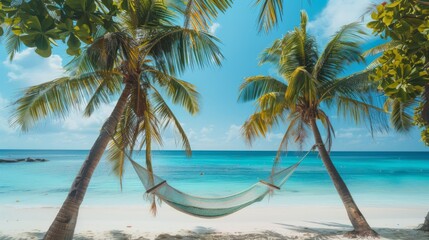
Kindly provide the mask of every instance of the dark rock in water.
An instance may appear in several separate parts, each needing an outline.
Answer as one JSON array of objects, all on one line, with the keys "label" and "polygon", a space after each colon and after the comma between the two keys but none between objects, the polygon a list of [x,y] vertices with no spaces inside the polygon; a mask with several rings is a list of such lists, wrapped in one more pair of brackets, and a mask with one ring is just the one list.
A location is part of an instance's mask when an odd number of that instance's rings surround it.
[{"label": "dark rock in water", "polygon": [[0,159],[0,163],[14,163],[19,162],[19,159],[12,160],[10,159]]},{"label": "dark rock in water", "polygon": [[36,159],[30,158],[25,158],[21,159],[0,159],[0,163],[10,163],[27,162],[44,162],[48,161],[47,159],[43,159],[37,158]]}]

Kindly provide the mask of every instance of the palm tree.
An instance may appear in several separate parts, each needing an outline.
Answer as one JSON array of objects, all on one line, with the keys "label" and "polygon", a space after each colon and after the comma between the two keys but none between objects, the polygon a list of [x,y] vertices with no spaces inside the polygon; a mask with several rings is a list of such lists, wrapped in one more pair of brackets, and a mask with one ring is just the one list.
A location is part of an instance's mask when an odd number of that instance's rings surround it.
[{"label": "palm tree", "polygon": [[[346,185],[334,165],[329,154],[335,132],[326,110],[336,107],[339,116],[349,117],[357,123],[367,123],[371,131],[386,129],[385,116],[382,108],[375,106],[372,91],[374,87],[368,83],[368,70],[345,77],[339,77],[348,64],[362,62],[363,58],[360,53],[361,31],[358,24],[354,23],[345,26],[333,36],[321,53],[318,52],[315,38],[308,34],[306,30],[308,18],[305,12],[301,12],[301,25],[276,41],[262,53],[260,64],[269,63],[273,64],[284,81],[268,76],[255,76],[246,78],[240,89],[239,100],[243,102],[255,101],[257,111],[249,117],[242,127],[244,137],[251,144],[256,137],[264,137],[273,127],[282,123],[289,123],[279,148],[277,160],[281,150],[286,149],[289,141],[297,142],[301,147],[312,131],[319,154],[336,189],[341,198],[354,229],[351,235],[368,236],[377,236],[376,232],[372,230],[354,201]],[[323,127],[326,131],[326,138],[324,142],[318,127]]]},{"label": "palm tree", "polygon": [[122,30],[112,33],[105,33],[100,29],[93,43],[83,49],[82,53],[67,65],[68,75],[27,89],[22,97],[15,102],[16,110],[13,116],[13,123],[26,131],[38,121],[46,117],[65,117],[72,109],[78,109],[85,103],[84,116],[91,116],[102,103],[111,102],[115,97],[120,96],[111,114],[102,127],[99,135],[75,179],[64,203],[46,234],[44,239],[72,239],[80,206],[83,200],[92,175],[108,145],[109,149],[108,159],[112,162],[115,171],[122,180],[126,152],[137,148],[146,150],[146,163],[148,170],[152,173],[151,154],[152,140],[162,144],[161,130],[172,124],[179,133],[184,149],[190,154],[190,144],[177,118],[167,104],[164,98],[169,97],[172,102],[182,106],[191,114],[198,112],[198,94],[193,85],[177,78],[176,75],[184,71],[186,67],[203,66],[210,64],[219,65],[222,58],[216,39],[205,32],[179,27],[173,24],[174,14],[164,2],[159,0],[149,0],[147,1],[123,1],[128,12],[121,17]]}]

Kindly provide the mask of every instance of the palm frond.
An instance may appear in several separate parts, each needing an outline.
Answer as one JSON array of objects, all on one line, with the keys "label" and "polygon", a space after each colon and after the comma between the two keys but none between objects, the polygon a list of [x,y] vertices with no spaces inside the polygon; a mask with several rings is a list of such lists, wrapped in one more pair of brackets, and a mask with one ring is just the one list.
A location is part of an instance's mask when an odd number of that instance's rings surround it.
[{"label": "palm frond", "polygon": [[357,124],[365,124],[372,134],[375,132],[386,132],[388,129],[387,119],[387,115],[383,109],[373,104],[371,96],[368,95],[359,99],[351,98],[343,96],[338,96],[336,101],[337,105],[337,112],[345,118],[349,118]]},{"label": "palm frond", "polygon": [[97,39],[90,45],[84,48],[82,53],[66,65],[66,70],[69,71],[73,75],[78,75],[97,70],[102,70],[109,71],[118,66],[121,61],[127,61],[128,71],[137,69],[138,57],[138,50],[135,42],[131,36],[124,32],[111,32],[113,33],[108,33]]},{"label": "palm frond", "polygon": [[363,57],[374,56],[383,52],[387,50],[391,50],[391,49],[399,47],[401,44],[400,42],[392,40],[393,41],[386,42],[371,48],[365,51],[362,55]]},{"label": "palm frond", "polygon": [[124,119],[123,115],[119,122],[115,134],[110,138],[114,138],[109,142],[108,149],[107,159],[112,166],[112,172],[119,178],[121,190],[122,188],[123,178],[125,170],[125,153],[127,145],[126,139],[124,139]]},{"label": "palm frond", "polygon": [[184,17],[184,22],[183,27],[185,28],[197,30],[202,31],[208,31],[209,26],[212,24],[214,19],[216,19],[219,13],[224,13],[232,4],[233,0],[177,0],[173,3],[172,7]]},{"label": "palm frond", "polygon": [[[91,97],[88,101],[84,110],[84,115],[89,117],[102,103],[109,103],[114,95],[121,91],[122,83],[122,74],[118,71],[111,70],[113,71],[96,71],[93,77],[98,77],[102,79],[101,83],[94,92]],[[89,74],[84,74],[87,75]]]},{"label": "palm frond", "polygon": [[424,88],[424,90],[422,94],[421,100],[422,104],[422,109],[421,114],[422,120],[429,124],[429,86],[427,83]]},{"label": "palm frond", "polygon": [[389,99],[391,98],[387,99],[384,106],[385,110],[390,110],[390,121],[394,129],[399,132],[406,132],[410,130],[412,128],[413,124],[413,119],[412,115],[413,107],[413,103],[412,101],[406,102],[402,102],[396,99]]},{"label": "palm frond", "polygon": [[121,2],[126,11],[121,16],[121,21],[124,25],[126,29],[130,32],[137,38],[139,33],[138,29],[145,26],[171,25],[177,16],[173,12],[169,10],[168,5],[165,1],[161,0],[127,0]]},{"label": "palm frond", "polygon": [[118,122],[114,135],[110,136],[112,139],[109,143],[108,153],[107,158],[112,166],[112,170],[116,176],[118,176],[122,189],[122,184],[125,168],[125,158],[128,151],[129,157],[134,149],[135,137],[139,134],[138,130],[140,122],[133,109],[131,98],[129,98],[126,105],[124,112]]},{"label": "palm frond", "polygon": [[[260,60],[269,60],[272,64],[274,60],[278,60],[278,63],[274,63],[278,68],[280,73],[284,78],[289,79],[294,72],[299,67],[304,67],[308,72],[312,72],[318,58],[317,43],[314,37],[308,34],[306,29],[308,18],[306,13],[302,10],[301,15],[301,26],[286,34],[280,42],[275,42],[272,47],[266,50],[264,54],[265,58]],[[274,47],[280,48],[277,50],[272,48]]]},{"label": "palm frond", "polygon": [[144,41],[140,47],[144,54],[144,57],[149,57],[153,62],[157,69],[168,69],[168,73],[172,75],[182,73],[187,68],[203,67],[207,65],[220,65],[223,58],[220,49],[217,45],[219,40],[207,33],[178,27],[163,27],[163,29]]},{"label": "palm frond", "polygon": [[[374,47],[368,50],[363,53],[363,57],[374,56],[388,50],[396,48],[400,48],[401,46],[400,42],[399,42],[392,40],[392,41],[381,44]],[[380,65],[380,59],[381,58],[377,57],[369,64],[368,63],[367,69],[373,69]]]},{"label": "palm frond", "polygon": [[265,64],[266,63],[270,63],[277,67],[279,65],[282,54],[284,41],[284,40],[289,38],[287,37],[292,34],[291,33],[287,33],[282,39],[276,39],[271,45],[271,46],[263,50],[259,57],[259,65]]},{"label": "palm frond", "polygon": [[282,20],[283,12],[283,0],[256,0],[254,5],[258,5],[260,8],[258,16],[258,25],[259,31],[263,31],[267,32],[275,26],[278,22]]},{"label": "palm frond", "polygon": [[288,103],[292,105],[296,104],[299,100],[303,98],[309,102],[314,102],[317,98],[318,91],[317,88],[319,84],[315,78],[302,66],[297,67],[288,80],[288,87],[286,92],[285,97]]},{"label": "palm frond", "polygon": [[158,83],[166,92],[168,97],[170,97],[173,103],[181,106],[185,108],[188,112],[192,114],[196,114],[199,110],[199,94],[196,89],[195,85],[185,81],[176,78],[163,72],[159,71],[154,68],[147,68],[144,74],[149,77],[150,75],[153,82]]},{"label": "palm frond", "polygon": [[14,34],[12,31],[12,29],[10,27],[6,29],[5,36],[5,45],[6,51],[9,56],[9,60],[12,61],[16,53],[20,51],[21,46],[21,42],[19,36]]},{"label": "palm frond", "polygon": [[286,104],[285,105],[286,101],[284,92],[271,92],[261,96],[257,101],[257,107],[264,112],[273,116],[281,115],[287,111],[289,111],[290,107]]},{"label": "palm frond", "polygon": [[285,83],[278,80],[272,77],[259,75],[260,76],[255,76],[246,78],[240,87],[239,91],[240,91],[239,95],[238,100],[242,102],[246,102],[251,101],[257,99],[263,95],[272,92],[281,92],[285,93],[287,89],[287,85]]},{"label": "palm frond", "polygon": [[283,137],[280,143],[277,151],[275,160],[274,164],[276,165],[276,164],[280,163],[281,155],[284,151],[287,151],[289,142],[291,141],[293,129],[295,128],[296,123],[300,120],[299,116],[293,116],[295,117],[290,117],[289,122],[289,124]]},{"label": "palm frond", "polygon": [[254,140],[258,137],[265,137],[269,129],[271,124],[267,122],[264,116],[264,113],[260,112],[256,112],[249,117],[243,125],[241,129],[246,141],[250,146]]},{"label": "palm frond", "polygon": [[26,89],[22,96],[14,104],[16,109],[12,117],[12,124],[23,131],[27,131],[31,127],[38,121],[44,118],[52,116],[63,118],[73,109],[78,110],[90,97],[94,91],[98,88],[102,81],[102,79],[95,77],[82,75],[84,76],[73,77],[63,77],[41,84]]},{"label": "palm frond", "polygon": [[321,82],[325,82],[337,78],[338,75],[343,72],[346,66],[352,63],[364,62],[364,59],[361,55],[361,51],[360,47],[363,39],[362,36],[366,34],[361,28],[360,23],[352,23],[342,27],[341,30],[336,33],[327,45],[317,62],[315,66],[313,76]]},{"label": "palm frond", "polygon": [[254,140],[258,137],[266,137],[268,131],[272,129],[273,126],[278,124],[282,121],[284,121],[283,111],[281,112],[277,112],[274,114],[270,111],[271,112],[264,111],[256,112],[249,117],[243,125],[241,129],[243,135],[247,143],[251,145]]},{"label": "palm frond", "polygon": [[324,101],[326,103],[334,99],[336,95],[347,96],[351,98],[365,94],[375,94],[377,91],[377,83],[371,80],[369,76],[372,72],[372,70],[363,70],[363,71],[355,73],[345,77],[331,81],[325,83],[318,87],[319,93],[319,101]]},{"label": "palm frond", "polygon": [[325,144],[327,147],[329,153],[332,147],[333,137],[335,137],[335,132],[332,124],[328,116],[324,111],[320,110],[318,112],[318,120],[319,118],[323,125],[323,126],[326,131],[326,137]]},{"label": "palm frond", "polygon": [[154,111],[161,120],[159,121],[163,122],[163,124],[164,128],[165,128],[172,124],[175,128],[180,136],[180,140],[182,143],[182,148],[185,149],[188,156],[191,156],[191,148],[189,140],[185,132],[180,123],[172,111],[164,100],[161,94],[154,88],[153,89],[152,100],[154,103]]}]

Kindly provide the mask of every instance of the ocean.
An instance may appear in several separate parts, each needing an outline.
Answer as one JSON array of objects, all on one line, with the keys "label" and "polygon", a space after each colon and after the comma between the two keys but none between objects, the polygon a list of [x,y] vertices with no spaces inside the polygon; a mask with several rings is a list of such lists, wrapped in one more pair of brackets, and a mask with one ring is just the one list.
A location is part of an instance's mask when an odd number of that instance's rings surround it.
[{"label": "ocean", "polygon": [[[416,207],[426,207],[429,202],[429,152],[332,152],[331,157],[358,204],[369,206]],[[275,155],[275,151],[194,151],[191,158],[187,158],[182,151],[153,151],[153,163],[155,173],[180,190],[195,195],[213,197],[229,195],[245,189],[259,180],[267,177],[270,173]],[[14,206],[60,206],[65,198],[71,184],[88,152],[84,150],[0,150],[0,158],[46,158],[49,162],[40,162],[0,163],[0,204]],[[296,204],[315,203],[323,205],[336,205],[341,203],[333,185],[317,153],[310,153],[280,191],[276,191],[267,201],[271,204]],[[147,204],[143,196],[144,189],[136,174],[128,162],[122,188],[117,177],[113,173],[109,162],[102,159],[92,179],[83,205]],[[305,153],[301,152],[290,152],[282,158],[280,166],[286,167],[298,161]],[[135,160],[144,163],[144,154],[135,154]]]}]

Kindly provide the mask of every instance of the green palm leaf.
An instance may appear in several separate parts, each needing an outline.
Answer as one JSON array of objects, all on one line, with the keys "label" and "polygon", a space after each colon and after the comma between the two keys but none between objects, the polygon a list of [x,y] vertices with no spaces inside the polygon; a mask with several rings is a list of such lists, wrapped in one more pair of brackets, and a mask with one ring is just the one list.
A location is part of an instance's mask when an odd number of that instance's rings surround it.
[{"label": "green palm leaf", "polygon": [[223,58],[219,48],[217,45],[218,39],[206,33],[178,27],[163,27],[162,29],[151,37],[147,39],[141,44],[141,48],[146,56],[150,58],[158,69],[167,69],[169,74],[173,74],[182,73],[187,68],[203,67],[207,65],[220,65]]},{"label": "green palm leaf", "polygon": [[6,32],[5,33],[5,45],[6,51],[9,57],[9,60],[12,61],[16,53],[20,51],[21,45],[21,41],[18,35],[16,35],[13,33],[11,28],[7,28]]},{"label": "green palm leaf", "polygon": [[84,115],[89,117],[102,103],[107,103],[111,102],[112,98],[116,94],[120,93],[122,86],[122,79],[123,75],[117,71],[111,71],[105,72],[99,71],[101,72],[100,76],[103,80],[101,84],[97,88],[92,95],[87,104],[84,110]]},{"label": "green palm leaf", "polygon": [[272,77],[268,76],[263,76],[259,76],[249,77],[245,79],[245,81],[241,84],[240,89],[239,98],[238,96],[239,101],[245,102],[254,100],[260,97],[265,94],[272,92],[281,92],[285,93],[287,89],[287,85],[284,83]]},{"label": "green palm leaf", "polygon": [[400,46],[400,42],[392,40],[392,41],[387,42],[376,46],[371,48],[370,49],[365,51],[362,55],[365,57],[372,56],[374,56],[388,50],[399,47]]},{"label": "green palm leaf", "polygon": [[283,13],[283,0],[256,0],[255,5],[259,5],[260,6],[260,10],[258,15],[258,19],[259,31],[263,31],[267,32],[271,29],[280,21],[281,21]]},{"label": "green palm leaf", "polygon": [[199,102],[198,104],[199,95],[194,85],[182,80],[178,79],[175,77],[150,66],[146,65],[144,67],[145,71],[141,74],[145,77],[143,78],[150,79],[154,83],[158,85],[166,91],[168,98],[169,96],[174,103],[184,107],[188,112],[192,114],[196,114],[199,110]]},{"label": "green palm leaf", "polygon": [[179,13],[184,16],[184,22],[183,26],[185,28],[203,31],[208,31],[209,26],[212,24],[214,19],[216,19],[219,13],[224,13],[232,4],[233,0],[177,0],[172,3],[173,9]]},{"label": "green palm leaf", "polygon": [[362,123],[367,125],[372,135],[375,131],[384,132],[388,130],[387,117],[384,110],[376,105],[382,105],[380,104],[375,104],[370,96],[366,95],[359,98],[351,98],[343,96],[337,96],[337,112],[345,118],[351,118],[357,125]]},{"label": "green palm leaf", "polygon": [[408,102],[402,102],[396,99],[387,99],[384,106],[386,111],[390,111],[390,121],[395,130],[399,132],[406,132],[410,130],[412,128],[413,124],[413,119],[412,115],[413,107],[413,103],[412,101]]},{"label": "green palm leaf", "polygon": [[362,42],[362,35],[366,35],[361,28],[359,23],[352,23],[342,27],[340,31],[337,32],[329,42],[320,57],[315,66],[313,74],[321,83],[336,78],[338,74],[342,73],[347,65],[355,62],[359,63],[365,61],[361,55],[361,51],[360,46]]},{"label": "green palm leaf", "polygon": [[191,154],[191,148],[189,140],[185,132],[180,123],[172,111],[164,100],[161,94],[155,89],[153,89],[152,100],[154,103],[154,111],[159,117],[163,123],[165,129],[168,125],[173,125],[179,134],[180,136],[180,140],[182,143],[182,148],[186,150],[187,155],[190,156]]},{"label": "green palm leaf", "polygon": [[12,124],[18,127],[23,131],[27,131],[36,122],[46,117],[50,117],[51,116],[64,118],[73,109],[78,110],[90,97],[103,81],[98,75],[85,75],[78,77],[64,77],[48,82],[28,88],[24,93],[22,97],[15,102],[16,110],[12,117]]}]

